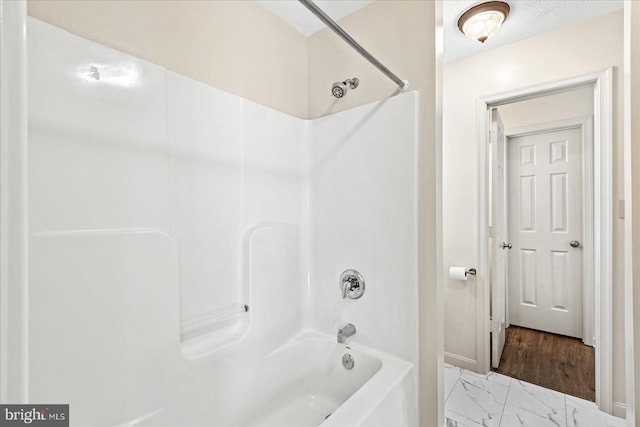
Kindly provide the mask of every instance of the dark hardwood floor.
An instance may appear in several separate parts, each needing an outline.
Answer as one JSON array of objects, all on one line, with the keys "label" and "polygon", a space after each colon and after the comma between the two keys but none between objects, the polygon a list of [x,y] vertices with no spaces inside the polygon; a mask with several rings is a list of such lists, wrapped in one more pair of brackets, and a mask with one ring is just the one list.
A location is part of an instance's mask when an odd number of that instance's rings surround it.
[{"label": "dark hardwood floor", "polygon": [[595,355],[594,348],[584,345],[580,339],[563,336],[520,327],[511,325],[506,331],[506,342],[498,369],[493,370],[504,375],[589,400],[595,401]]}]

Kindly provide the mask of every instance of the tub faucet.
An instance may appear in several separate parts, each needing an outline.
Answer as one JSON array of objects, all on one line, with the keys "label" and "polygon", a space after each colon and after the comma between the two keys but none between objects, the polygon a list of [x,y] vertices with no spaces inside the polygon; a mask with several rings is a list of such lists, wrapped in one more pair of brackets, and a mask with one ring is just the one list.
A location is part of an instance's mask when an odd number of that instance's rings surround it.
[{"label": "tub faucet", "polygon": [[356,327],[352,324],[350,323],[338,330],[337,337],[337,342],[340,343],[345,343],[345,339],[355,334],[356,332]]}]

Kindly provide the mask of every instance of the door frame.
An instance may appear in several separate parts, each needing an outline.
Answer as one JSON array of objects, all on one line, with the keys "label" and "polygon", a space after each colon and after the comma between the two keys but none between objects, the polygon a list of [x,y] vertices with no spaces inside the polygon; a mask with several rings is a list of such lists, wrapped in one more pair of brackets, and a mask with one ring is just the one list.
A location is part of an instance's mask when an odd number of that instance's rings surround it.
[{"label": "door frame", "polygon": [[[509,138],[531,135],[552,131],[575,129],[580,129],[581,133],[582,173],[582,213],[583,217],[581,235],[583,260],[582,265],[582,285],[583,289],[582,296],[582,340],[585,345],[594,346],[595,337],[594,324],[594,263],[587,260],[593,260],[594,202],[594,189],[593,174],[594,170],[593,143],[593,116],[587,116],[558,121],[544,123],[505,130],[506,146],[507,154],[509,149]],[[506,327],[510,325],[508,307],[506,313]],[[509,301],[509,288],[507,284],[506,295],[506,300]]]},{"label": "door frame", "polygon": [[[490,305],[491,330],[490,337],[491,355],[490,366],[497,367],[499,363],[506,339],[506,329],[509,325],[508,302],[508,284],[509,264],[508,255],[504,249],[498,250],[499,242],[508,242],[508,194],[507,190],[508,178],[508,136],[498,108],[492,107],[488,113],[490,122],[490,136],[489,143],[491,172],[489,177],[491,189],[490,202],[491,209],[490,224],[490,271],[488,281],[491,304]],[[504,287],[502,295],[504,304],[500,304],[498,287],[501,283]],[[497,220],[499,212],[503,222]],[[503,314],[503,317],[495,317],[496,314]],[[499,269],[501,260],[505,264]],[[494,347],[494,338],[498,345]],[[498,167],[501,161],[503,168]],[[495,112],[495,128],[494,125],[494,110]],[[500,275],[505,275],[502,281]],[[503,306],[501,312],[499,305]]]},{"label": "door frame", "polygon": [[594,129],[593,136],[594,158],[594,219],[593,242],[594,272],[594,302],[596,347],[595,352],[596,378],[596,403],[602,411],[613,413],[612,369],[612,217],[613,211],[612,188],[612,126],[613,122],[612,99],[612,81],[613,69],[611,68],[580,76],[533,85],[479,98],[476,104],[476,124],[478,147],[478,223],[478,271],[476,279],[477,370],[483,374],[490,370],[490,292],[488,279],[489,265],[489,185],[489,131],[488,112],[492,107],[562,92],[581,87],[594,87]]}]

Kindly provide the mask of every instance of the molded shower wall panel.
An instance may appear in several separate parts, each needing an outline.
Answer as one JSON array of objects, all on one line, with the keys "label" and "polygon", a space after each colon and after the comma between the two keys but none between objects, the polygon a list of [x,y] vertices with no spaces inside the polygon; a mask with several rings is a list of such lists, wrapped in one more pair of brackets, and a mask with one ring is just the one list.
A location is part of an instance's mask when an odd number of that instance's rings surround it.
[{"label": "molded shower wall panel", "polygon": [[[52,26],[30,18],[28,22],[29,85],[29,232],[60,230],[112,229],[144,227],[169,231],[168,157],[167,152],[165,71],[157,66],[71,35]],[[91,66],[101,66],[102,74],[97,81],[91,76]]]},{"label": "molded shower wall panel", "polygon": [[246,227],[261,222],[284,222],[292,224],[299,224],[306,221],[306,199],[308,167],[308,146],[306,138],[307,121],[287,115],[247,100],[243,99],[241,104],[242,114],[241,130],[244,147],[244,184],[243,221]]},{"label": "molded shower wall panel", "polygon": [[240,284],[240,260],[242,232],[242,173],[243,149],[240,137],[240,99],[234,96],[169,71],[167,75],[168,105],[168,131],[170,151],[171,235],[175,237],[180,248],[180,267],[181,318],[183,325],[198,318],[236,304],[245,304],[243,288]]},{"label": "molded shower wall panel", "polygon": [[[29,401],[69,403],[73,408],[74,424],[85,425],[100,423],[114,424],[169,402],[166,392],[180,357],[178,326],[177,250],[172,240],[165,232],[169,225],[168,156],[167,149],[165,71],[159,67],[72,36],[52,26],[30,19],[28,23],[29,39],[29,200],[30,204]],[[99,64],[102,73],[99,81],[87,75]],[[104,407],[119,408],[115,411],[105,411]]]},{"label": "molded shower wall panel", "polygon": [[[299,225],[306,191],[306,168],[304,144],[305,122],[301,120],[229,94],[178,74],[168,72],[168,91],[172,235],[176,237],[180,250],[181,317],[183,325],[212,318],[221,319],[220,326],[212,325],[216,336],[209,335],[210,348],[242,337],[248,326],[245,313],[236,311],[227,317],[224,313],[247,304],[251,310],[249,278],[242,275],[242,241],[256,224],[278,222]],[[199,342],[185,350],[192,356],[206,350],[206,343]],[[298,273],[294,281],[299,284],[302,276]]]},{"label": "molded shower wall panel", "polygon": [[[301,326],[301,294],[305,254],[300,253],[305,217],[307,152],[305,148],[306,122],[214,89],[154,65],[72,35],[35,19],[29,19],[29,98],[30,298],[30,400],[71,403],[74,425],[117,424],[179,405],[188,413],[195,399],[188,390],[213,396],[227,396],[234,390],[237,401],[220,398],[224,404],[208,406],[201,424],[234,422],[228,408],[238,402],[249,381],[237,374],[296,333]],[[194,317],[232,302],[249,304],[249,312],[238,313],[244,329],[234,337],[238,341],[217,351],[206,342],[194,351],[199,360],[188,360],[181,351],[180,329],[186,315]],[[116,409],[105,414],[105,406]]]},{"label": "molded shower wall panel", "polygon": [[177,369],[180,365],[177,275],[178,271],[176,248],[169,236],[156,231],[70,231],[34,234],[30,240],[30,288],[29,355],[29,401],[67,403],[71,405],[73,425],[114,425],[172,403],[169,392],[175,383]]},{"label": "molded shower wall panel", "polygon": [[300,281],[302,277],[300,243],[300,227],[294,225],[273,223],[268,225],[263,223],[248,232],[247,247],[246,273],[251,283],[251,299],[255,302],[250,311],[251,325],[245,341],[253,353],[267,354],[299,332],[302,319],[302,307],[300,303],[302,287]]},{"label": "molded shower wall panel", "polygon": [[[243,340],[200,358],[183,363],[170,391],[171,405],[163,405],[127,425],[170,426],[247,426],[247,421],[274,409],[274,401],[283,398],[280,394],[273,395],[264,391],[267,383],[256,381],[256,369],[264,365],[265,357],[299,331],[301,308],[295,302],[299,297],[300,287],[294,284],[294,279],[299,273],[299,235],[298,226],[274,223],[258,225],[247,232],[244,244],[246,260],[243,272],[251,281],[252,298],[253,303],[248,313],[251,325]],[[279,372],[266,372],[265,375],[280,376]]]},{"label": "molded shower wall panel", "polygon": [[[294,270],[278,279],[287,285],[280,294],[272,294],[277,300],[270,307],[271,321],[279,324],[282,331],[289,331],[292,325],[277,322],[281,310],[297,313],[301,308],[303,296],[307,296],[308,284],[308,247],[307,212],[308,159],[309,151],[307,133],[310,122],[284,114],[247,100],[242,100],[242,138],[244,145],[243,223],[245,229],[257,225],[271,225],[275,223],[295,225],[298,231],[298,257],[290,254],[288,263]],[[294,326],[299,329],[304,326],[301,322]],[[252,293],[251,300],[256,301],[256,295]],[[301,315],[300,322],[307,318]],[[280,250],[275,245],[273,251]],[[280,228],[284,234],[286,228]],[[276,263],[272,268],[278,268]]]},{"label": "molded shower wall panel", "polygon": [[[338,329],[348,323],[353,323],[358,331],[350,340],[396,355],[417,365],[418,350],[417,213],[417,119],[418,96],[415,91],[312,121],[310,130],[311,168],[309,187],[309,210],[311,258],[311,307],[313,328],[335,335]],[[364,295],[358,300],[342,299],[338,282],[342,271],[356,268],[364,277],[367,286]]]}]

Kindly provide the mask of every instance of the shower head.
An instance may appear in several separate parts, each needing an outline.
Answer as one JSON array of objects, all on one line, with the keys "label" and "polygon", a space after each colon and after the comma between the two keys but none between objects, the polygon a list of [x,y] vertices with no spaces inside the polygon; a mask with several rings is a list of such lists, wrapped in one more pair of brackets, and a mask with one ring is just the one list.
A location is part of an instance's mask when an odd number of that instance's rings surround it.
[{"label": "shower head", "polygon": [[332,85],[332,95],[336,98],[341,98],[345,96],[348,88],[354,89],[358,87],[360,81],[356,78],[351,78],[353,79],[348,79],[342,82],[337,82]]},{"label": "shower head", "polygon": [[342,98],[346,93],[347,88],[345,84],[341,82],[337,82],[333,84],[332,89],[332,95],[336,98]]}]

